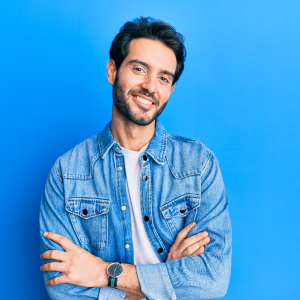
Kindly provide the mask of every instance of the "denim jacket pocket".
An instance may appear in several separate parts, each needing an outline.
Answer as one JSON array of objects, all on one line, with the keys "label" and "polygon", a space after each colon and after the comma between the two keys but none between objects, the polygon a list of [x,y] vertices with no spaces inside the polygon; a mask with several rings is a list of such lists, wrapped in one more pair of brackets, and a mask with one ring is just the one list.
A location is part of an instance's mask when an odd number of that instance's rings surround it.
[{"label": "denim jacket pocket", "polygon": [[200,205],[201,196],[196,194],[185,194],[176,198],[161,206],[160,210],[174,239],[175,239],[179,231],[183,229],[187,224],[185,226],[188,216],[190,223],[194,221],[196,215],[197,209]]},{"label": "denim jacket pocket", "polygon": [[81,244],[91,244],[94,248],[98,249],[102,249],[107,247],[108,234],[108,216],[110,201],[105,199],[93,198],[69,198],[66,204],[66,211],[68,211],[74,229]]}]

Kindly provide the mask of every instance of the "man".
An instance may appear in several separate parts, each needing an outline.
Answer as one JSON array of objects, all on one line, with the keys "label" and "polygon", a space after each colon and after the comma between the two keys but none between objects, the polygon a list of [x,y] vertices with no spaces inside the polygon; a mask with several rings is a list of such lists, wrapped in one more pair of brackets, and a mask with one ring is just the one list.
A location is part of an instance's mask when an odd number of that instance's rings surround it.
[{"label": "man", "polygon": [[185,52],[182,36],[166,23],[155,21],[150,18],[141,18],[125,24],[113,41],[110,51],[110,59],[107,65],[107,80],[113,87],[113,99],[112,120],[101,133],[84,141],[59,158],[50,171],[42,199],[40,216],[42,260],[45,264],[41,267],[47,286],[48,293],[51,299],[125,299],[194,299],[209,299],[223,297],[227,290],[230,276],[231,254],[231,227],[228,209],[228,203],[220,170],[215,155],[200,142],[168,134],[157,118],[163,110],[184,68]]}]

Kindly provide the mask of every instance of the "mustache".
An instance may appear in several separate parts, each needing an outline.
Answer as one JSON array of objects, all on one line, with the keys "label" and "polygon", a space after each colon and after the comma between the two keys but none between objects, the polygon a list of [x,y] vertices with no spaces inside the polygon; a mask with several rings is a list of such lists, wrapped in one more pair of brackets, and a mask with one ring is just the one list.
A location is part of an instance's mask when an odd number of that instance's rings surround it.
[{"label": "mustache", "polygon": [[132,94],[131,95],[136,93],[139,94],[143,95],[152,99],[157,106],[159,102],[154,96],[154,93],[149,93],[146,89],[142,89],[140,90],[129,90],[128,94]]}]

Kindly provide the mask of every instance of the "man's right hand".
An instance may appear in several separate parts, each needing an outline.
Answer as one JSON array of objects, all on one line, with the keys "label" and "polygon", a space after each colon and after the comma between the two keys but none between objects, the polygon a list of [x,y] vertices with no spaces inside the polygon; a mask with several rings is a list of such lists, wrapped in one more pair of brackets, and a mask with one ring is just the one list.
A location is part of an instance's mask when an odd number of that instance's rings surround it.
[{"label": "man's right hand", "polygon": [[205,246],[210,242],[210,238],[208,237],[208,233],[204,231],[196,234],[188,238],[186,238],[192,228],[197,224],[193,222],[181,230],[177,235],[176,239],[174,243],[170,248],[166,262],[177,259],[187,256],[193,256],[191,257],[197,256],[201,254],[205,251]]}]

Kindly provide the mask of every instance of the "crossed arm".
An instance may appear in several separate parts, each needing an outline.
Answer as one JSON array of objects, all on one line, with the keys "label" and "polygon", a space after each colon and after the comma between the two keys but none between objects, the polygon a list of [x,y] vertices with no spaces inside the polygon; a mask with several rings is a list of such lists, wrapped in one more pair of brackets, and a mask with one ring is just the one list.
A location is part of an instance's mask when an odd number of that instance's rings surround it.
[{"label": "crossed arm", "polygon": [[[40,268],[42,272],[53,271],[61,272],[61,275],[45,282],[48,286],[52,286],[64,283],[67,283],[83,287],[102,287],[107,286],[108,278],[106,271],[110,262],[105,262],[100,258],[93,255],[89,252],[76,245],[64,236],[49,232],[45,232],[44,237],[53,241],[61,246],[66,251],[52,250],[45,251],[41,256],[42,259],[50,259],[58,261],[45,264]],[[208,236],[207,232],[202,232],[187,238],[190,231],[196,223],[191,223],[178,233],[177,237],[169,252],[166,262],[187,256],[197,256],[202,254],[205,250],[204,246],[208,244],[210,240]],[[145,298],[145,296],[142,292],[138,279],[135,266],[128,264],[122,264],[124,272],[118,279],[118,288],[126,292],[126,299],[135,300]]]},{"label": "crossed arm", "polygon": [[[96,269],[101,271],[100,280],[97,276],[97,284],[90,284],[91,288],[86,288],[74,283],[77,279],[73,273],[74,269],[70,261],[74,260],[75,255],[69,255],[74,249],[63,249],[63,244],[44,237],[45,232],[54,231],[71,241],[77,250],[80,258],[89,253],[81,248],[68,216],[65,212],[64,192],[61,177],[56,165],[50,172],[42,199],[40,218],[41,252],[50,252],[50,256],[41,258],[56,260],[56,265],[51,264],[47,266],[49,272],[44,272],[44,280],[48,282],[47,290],[51,299],[76,299],[80,300],[105,299],[124,299],[126,293],[126,299],[138,299],[146,294],[148,299],[200,299],[214,299],[222,297],[226,294],[230,277],[231,255],[231,226],[228,208],[228,203],[221,174],[216,160],[213,155],[203,169],[201,189],[201,204],[198,210],[195,220],[197,224],[190,230],[189,237],[205,230],[209,234],[210,242],[203,253],[195,255],[191,252],[177,257],[173,250],[177,248],[173,245],[165,263],[150,265],[125,266],[125,272],[120,278],[117,289],[106,287],[107,282],[106,267],[109,262],[105,262],[96,257],[95,266],[99,264],[104,266]],[[91,267],[84,266],[85,269],[93,270],[93,263]],[[61,251],[60,257],[55,256]],[[94,286],[101,286],[99,295],[99,287]],[[68,285],[67,282],[74,282]]]}]

